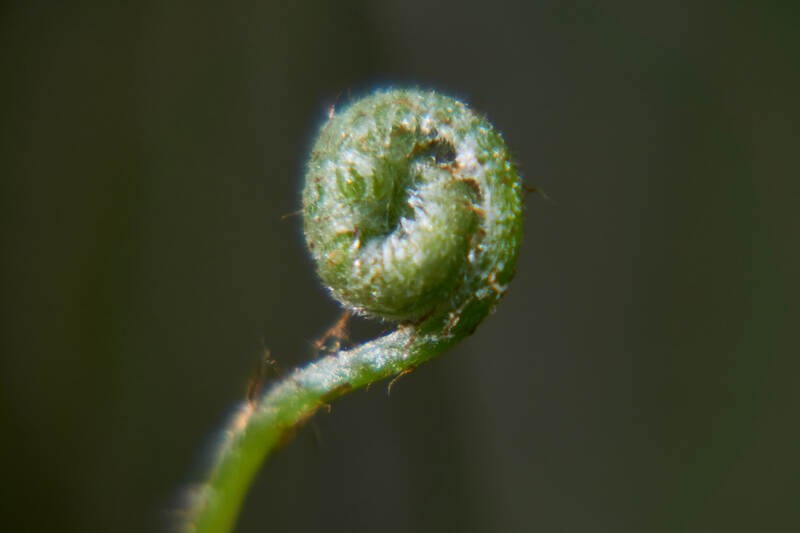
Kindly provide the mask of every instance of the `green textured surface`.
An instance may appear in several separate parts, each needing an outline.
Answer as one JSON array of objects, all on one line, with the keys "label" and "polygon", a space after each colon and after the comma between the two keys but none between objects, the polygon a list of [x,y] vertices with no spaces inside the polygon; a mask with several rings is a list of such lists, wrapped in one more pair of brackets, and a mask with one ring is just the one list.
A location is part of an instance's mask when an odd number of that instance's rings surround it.
[{"label": "green textured surface", "polygon": [[[334,115],[323,127],[311,154],[303,196],[305,235],[320,277],[336,299],[351,310],[392,320],[411,321],[439,314],[489,308],[501,297],[514,271],[521,232],[521,187],[504,142],[488,122],[457,100],[430,91],[410,90],[381,91],[360,100]],[[473,326],[481,317],[475,315]]]}]

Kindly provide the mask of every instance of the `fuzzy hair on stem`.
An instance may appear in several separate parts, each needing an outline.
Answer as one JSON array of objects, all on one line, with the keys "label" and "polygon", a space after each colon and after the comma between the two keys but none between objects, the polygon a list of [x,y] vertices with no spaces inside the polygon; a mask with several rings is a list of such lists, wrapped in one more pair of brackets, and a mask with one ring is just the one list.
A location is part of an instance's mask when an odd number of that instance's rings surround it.
[{"label": "fuzzy hair on stem", "polygon": [[266,457],[302,423],[338,396],[413,369],[467,337],[500,301],[513,277],[522,233],[522,184],[502,138],[487,120],[459,101],[432,91],[413,89],[380,90],[332,113],[320,132],[311,153],[302,197],[304,234],[321,281],[345,309],[358,314],[398,323],[396,330],[362,345],[318,358],[270,385],[261,396],[242,405],[229,424],[206,481],[194,491],[181,531],[203,533],[231,532],[251,481]]}]

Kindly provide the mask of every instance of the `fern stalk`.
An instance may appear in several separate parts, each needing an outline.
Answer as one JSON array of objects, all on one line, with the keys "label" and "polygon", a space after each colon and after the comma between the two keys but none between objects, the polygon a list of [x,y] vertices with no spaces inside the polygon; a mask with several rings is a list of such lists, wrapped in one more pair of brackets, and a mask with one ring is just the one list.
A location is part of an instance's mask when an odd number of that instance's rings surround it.
[{"label": "fern stalk", "polygon": [[230,422],[209,477],[195,495],[183,530],[201,533],[222,533],[232,530],[249,485],[266,457],[304,421],[337,397],[367,385],[412,370],[468,336],[501,299],[513,275],[521,237],[522,208],[520,180],[502,139],[487,121],[456,100],[433,92],[416,90],[380,91],[356,102],[327,120],[311,153],[303,195],[304,233],[322,282],[345,308],[355,313],[401,323],[395,331],[357,347],[320,358],[273,384],[260,398],[244,404]]}]

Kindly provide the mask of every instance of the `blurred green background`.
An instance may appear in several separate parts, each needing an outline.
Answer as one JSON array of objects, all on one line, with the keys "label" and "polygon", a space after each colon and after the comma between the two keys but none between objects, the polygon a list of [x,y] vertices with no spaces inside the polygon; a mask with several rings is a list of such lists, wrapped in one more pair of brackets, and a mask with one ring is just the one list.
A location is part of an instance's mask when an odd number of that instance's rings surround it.
[{"label": "blurred green background", "polygon": [[4,4],[0,17],[2,278],[2,520],[3,531],[139,532],[164,530],[173,522],[185,487],[202,476],[221,424],[239,400],[265,347],[285,370],[311,358],[310,342],[337,318],[337,308],[319,286],[302,242],[298,209],[305,153],[328,108],[378,86],[419,84],[464,98],[503,131],[527,183],[541,187],[552,200],[531,195],[527,201],[526,237],[516,280],[498,311],[457,349],[397,383],[388,399],[384,384],[342,399],[308,426],[263,469],[247,502],[238,531],[436,532],[621,531],[792,531],[800,527],[798,272],[800,20],[796,3],[548,2],[351,1],[330,2],[20,2]]}]

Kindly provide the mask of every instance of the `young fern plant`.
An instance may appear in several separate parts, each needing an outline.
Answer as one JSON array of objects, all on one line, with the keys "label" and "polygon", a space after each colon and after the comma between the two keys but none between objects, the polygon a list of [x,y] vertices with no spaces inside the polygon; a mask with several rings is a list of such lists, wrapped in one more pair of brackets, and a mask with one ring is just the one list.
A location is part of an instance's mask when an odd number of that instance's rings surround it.
[{"label": "young fern plant", "polygon": [[472,333],[503,296],[514,273],[522,230],[522,186],[501,135],[484,119],[461,102],[435,92],[410,89],[378,91],[333,114],[323,126],[309,159],[303,196],[303,218],[306,241],[321,280],[347,311],[399,323],[395,331],[361,345],[316,359],[274,383],[262,396],[244,404],[231,422],[206,482],[194,497],[183,531],[215,533],[231,531],[251,480],[265,459],[295,428],[335,398],[372,383],[413,370]]}]

